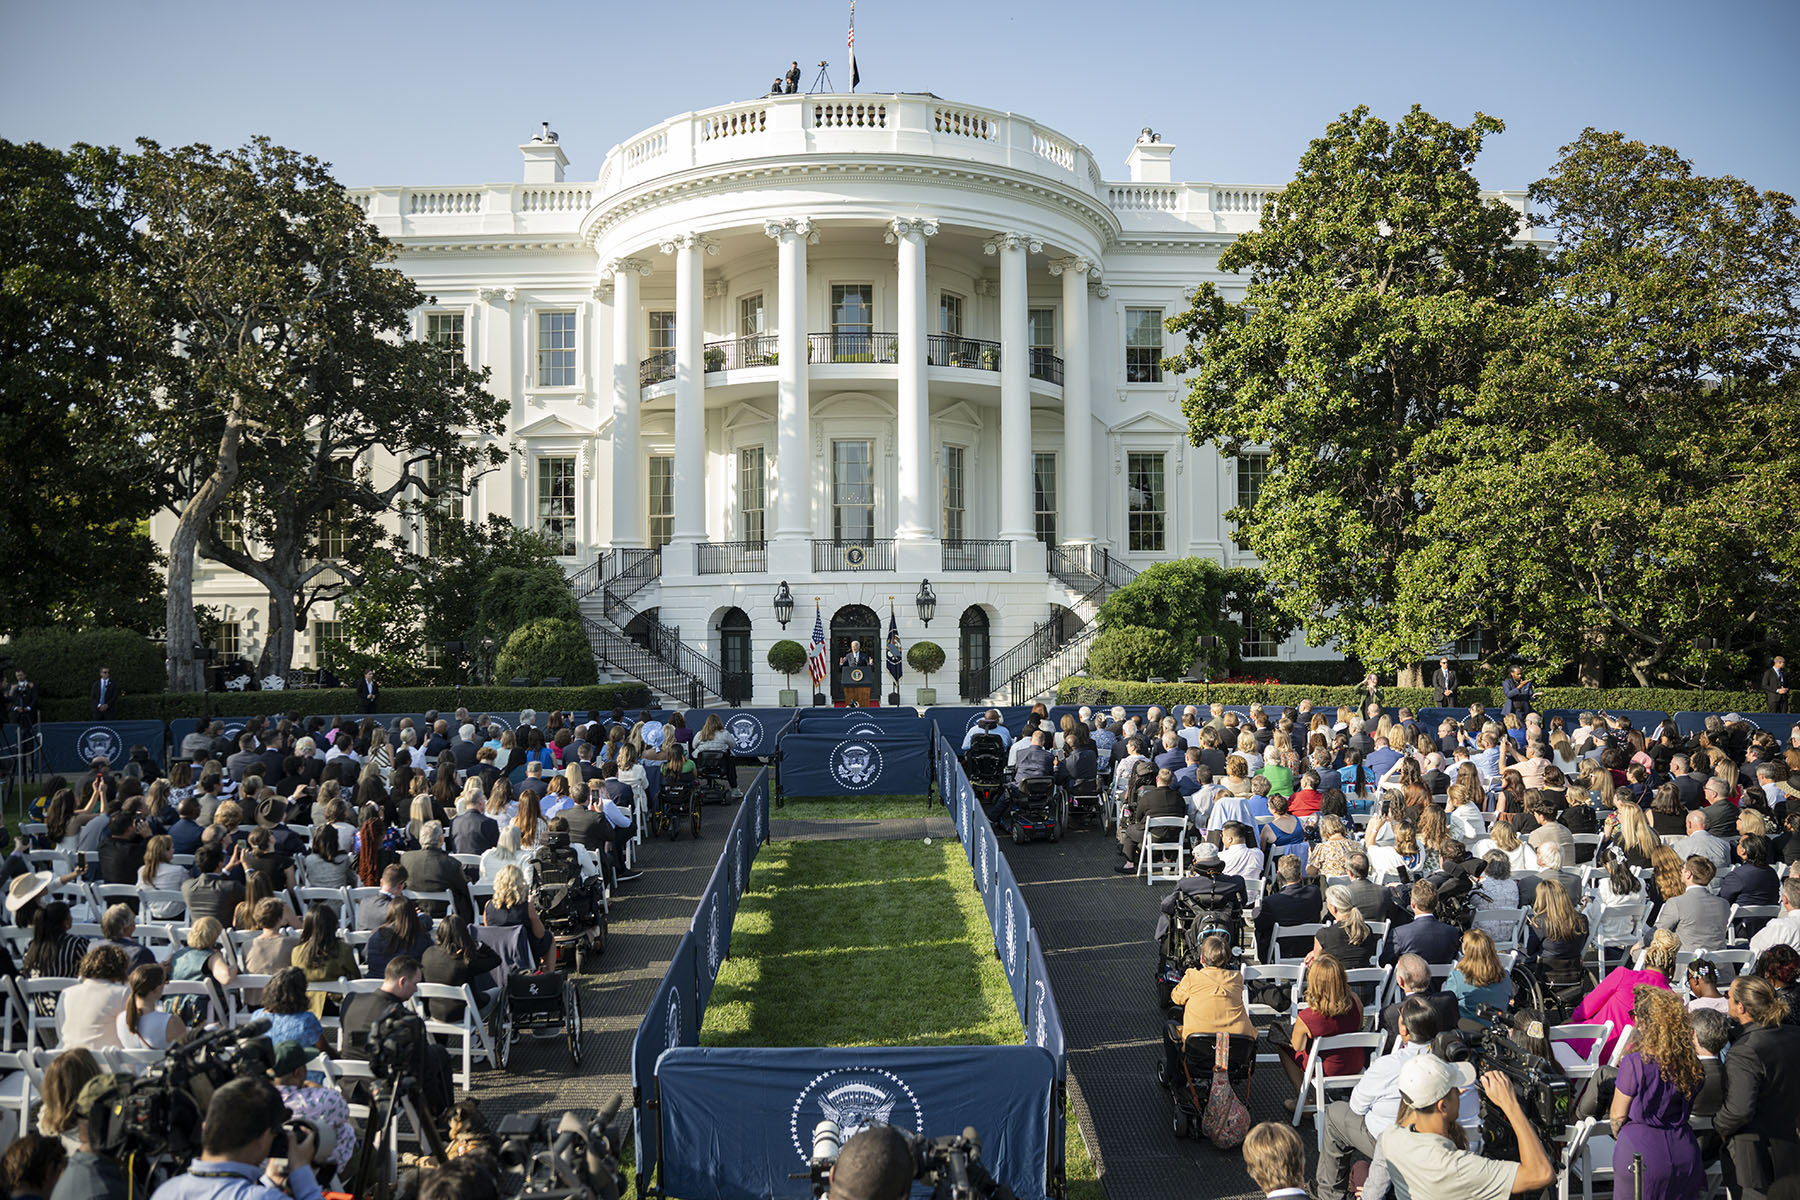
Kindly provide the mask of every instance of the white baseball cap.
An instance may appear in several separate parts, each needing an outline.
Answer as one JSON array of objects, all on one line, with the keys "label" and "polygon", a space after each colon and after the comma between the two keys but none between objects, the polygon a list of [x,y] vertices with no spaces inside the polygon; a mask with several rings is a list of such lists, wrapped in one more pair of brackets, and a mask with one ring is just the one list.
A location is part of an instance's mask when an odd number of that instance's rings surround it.
[{"label": "white baseball cap", "polygon": [[1449,1063],[1428,1052],[1415,1055],[1401,1069],[1398,1079],[1398,1091],[1415,1110],[1429,1108],[1437,1104],[1452,1091],[1467,1087],[1475,1082],[1475,1069],[1467,1063]]}]

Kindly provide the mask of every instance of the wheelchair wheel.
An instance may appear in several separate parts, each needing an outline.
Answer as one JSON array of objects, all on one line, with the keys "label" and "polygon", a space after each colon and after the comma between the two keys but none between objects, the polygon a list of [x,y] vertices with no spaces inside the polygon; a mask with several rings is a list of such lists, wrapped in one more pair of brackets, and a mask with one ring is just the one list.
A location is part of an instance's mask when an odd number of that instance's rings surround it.
[{"label": "wheelchair wheel", "polygon": [[1190,1122],[1188,1115],[1177,1108],[1171,1119],[1171,1128],[1175,1135],[1182,1138],[1188,1137]]},{"label": "wheelchair wheel", "polygon": [[511,1057],[514,1028],[507,1003],[503,998],[496,1036],[500,1070],[509,1070]]},{"label": "wheelchair wheel", "polygon": [[1011,834],[1014,844],[1019,845],[1024,845],[1028,840],[1022,822],[1015,821],[1012,828]]},{"label": "wheelchair wheel", "polygon": [[692,836],[697,840],[701,837],[701,814],[697,806],[691,816],[691,828]]},{"label": "wheelchair wheel", "polygon": [[581,1068],[579,994],[572,984],[565,984],[565,1017],[570,1059],[569,1070],[571,1074],[577,1073]]}]

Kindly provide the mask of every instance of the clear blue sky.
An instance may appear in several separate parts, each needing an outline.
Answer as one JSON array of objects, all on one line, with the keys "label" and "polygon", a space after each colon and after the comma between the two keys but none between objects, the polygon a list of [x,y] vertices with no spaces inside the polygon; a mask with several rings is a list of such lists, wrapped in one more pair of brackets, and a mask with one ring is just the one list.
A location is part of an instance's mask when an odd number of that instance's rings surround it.
[{"label": "clear blue sky", "polygon": [[[1114,3],[861,0],[856,18],[863,91],[929,91],[1038,118],[1091,147],[1108,179],[1124,176],[1123,158],[1139,127],[1150,125],[1176,146],[1177,179],[1274,184],[1290,178],[1301,149],[1335,115],[1361,102],[1392,118],[1414,103],[1461,123],[1477,109],[1505,119],[1508,132],[1490,142],[1477,169],[1487,187],[1524,187],[1544,173],[1560,147],[1589,124],[1676,147],[1707,174],[1736,174],[1759,188],[1800,192],[1800,4],[1792,0],[1723,0],[1712,4],[1564,0],[1560,3]],[[345,184],[448,184],[518,179],[518,146],[547,118],[562,137],[574,178],[594,178],[607,148],[670,114],[758,95],[797,57],[809,83],[822,57],[844,90],[847,0],[659,3],[356,3],[322,0],[310,4],[0,0],[0,134],[12,140],[237,144],[257,133],[333,162]]]}]

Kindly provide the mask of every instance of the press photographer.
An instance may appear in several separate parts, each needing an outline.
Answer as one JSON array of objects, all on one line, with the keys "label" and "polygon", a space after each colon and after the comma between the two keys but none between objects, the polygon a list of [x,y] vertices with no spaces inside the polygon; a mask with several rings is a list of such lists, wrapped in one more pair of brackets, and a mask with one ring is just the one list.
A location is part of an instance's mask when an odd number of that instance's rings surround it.
[{"label": "press photographer", "polygon": [[619,1200],[625,1185],[620,1158],[630,1131],[629,1119],[619,1117],[623,1096],[616,1096],[586,1124],[572,1112],[565,1112],[552,1133],[546,1119],[518,1113],[502,1119],[499,1131],[502,1141],[498,1154],[498,1163],[510,1185],[506,1193],[536,1200]]},{"label": "press photographer", "polygon": [[[1475,1081],[1475,1070],[1467,1063],[1447,1063],[1433,1055],[1422,1054],[1410,1059],[1399,1073],[1398,1086],[1401,1098],[1396,1124],[1381,1136],[1379,1166],[1384,1164],[1396,1194],[1406,1200],[1498,1200],[1504,1196],[1537,1192],[1554,1182],[1556,1172],[1503,1072],[1491,1071],[1479,1078],[1483,1098],[1506,1115],[1519,1148],[1519,1161],[1512,1162],[1469,1152],[1458,1120],[1459,1090]],[[1364,1195],[1381,1194],[1375,1170]]]},{"label": "press photographer", "polygon": [[929,1186],[933,1200],[1014,1200],[1009,1188],[995,1180],[980,1160],[980,1136],[974,1128],[966,1126],[962,1133],[930,1139],[890,1126],[875,1126],[859,1131],[845,1142],[840,1126],[828,1119],[815,1126],[809,1176],[814,1196],[834,1200],[905,1200],[915,1181]]},{"label": "press photographer", "polygon": [[[208,1106],[203,1127],[202,1152],[186,1173],[171,1179],[156,1190],[151,1200],[290,1200],[321,1200],[323,1194],[310,1168],[316,1145],[311,1128],[298,1122],[289,1127],[290,1115],[276,1087],[266,1079],[243,1078],[231,1081],[215,1091]],[[285,1158],[285,1167],[278,1175],[273,1167],[264,1170],[272,1158]]]}]

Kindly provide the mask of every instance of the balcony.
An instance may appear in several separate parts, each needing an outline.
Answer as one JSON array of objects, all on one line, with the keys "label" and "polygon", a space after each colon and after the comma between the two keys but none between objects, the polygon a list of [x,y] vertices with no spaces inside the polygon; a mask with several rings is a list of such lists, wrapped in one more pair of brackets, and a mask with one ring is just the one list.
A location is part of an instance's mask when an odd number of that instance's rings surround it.
[{"label": "balcony", "polygon": [[767,572],[767,541],[703,542],[696,546],[696,572],[701,575]]},{"label": "balcony", "polygon": [[[808,362],[812,365],[841,364],[895,364],[899,353],[899,335],[885,332],[826,332],[806,335]],[[706,374],[779,365],[779,335],[773,333],[705,342],[703,349],[703,369]],[[999,372],[1003,352],[999,342],[941,334],[927,336],[927,366]],[[676,371],[674,350],[656,350],[640,362],[640,387],[650,387],[674,379]],[[1060,387],[1064,378],[1064,361],[1042,346],[1029,349],[1029,376]]]},{"label": "balcony", "polygon": [[942,544],[942,571],[947,572],[984,571],[1010,572],[1012,557],[1010,540],[945,540]]},{"label": "balcony", "polygon": [[873,539],[862,541],[835,539],[815,539],[812,543],[812,564],[814,572],[893,572],[896,568],[895,545],[893,539]]}]

